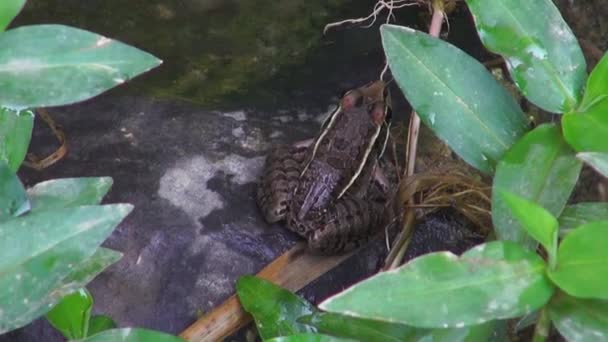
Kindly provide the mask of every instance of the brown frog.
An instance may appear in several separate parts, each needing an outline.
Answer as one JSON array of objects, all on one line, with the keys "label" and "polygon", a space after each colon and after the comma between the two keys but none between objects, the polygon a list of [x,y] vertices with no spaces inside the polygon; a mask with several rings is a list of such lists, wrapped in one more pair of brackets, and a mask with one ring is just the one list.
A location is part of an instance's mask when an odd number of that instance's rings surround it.
[{"label": "brown frog", "polygon": [[274,149],[267,158],[257,196],[258,203],[267,221],[271,223],[286,219],[288,228],[306,238],[310,248],[325,253],[342,253],[357,247],[366,242],[380,223],[386,198],[386,189],[378,165],[378,158],[383,152],[388,134],[388,121],[390,117],[390,97],[384,81],[376,81],[343,94],[337,109],[325,120],[320,133],[315,139],[288,146],[281,146]]}]

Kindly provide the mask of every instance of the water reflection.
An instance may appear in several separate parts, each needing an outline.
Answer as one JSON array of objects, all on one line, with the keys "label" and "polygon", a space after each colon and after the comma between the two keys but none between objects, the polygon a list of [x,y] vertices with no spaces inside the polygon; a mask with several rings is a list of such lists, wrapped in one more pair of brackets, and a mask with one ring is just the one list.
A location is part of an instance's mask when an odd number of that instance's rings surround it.
[{"label": "water reflection", "polygon": [[[130,88],[142,89],[156,96],[182,99],[204,104],[217,103],[226,95],[249,92],[261,81],[270,79],[284,68],[300,64],[311,51],[320,46],[322,27],[329,21],[352,13],[353,0],[282,0],[164,0],[160,1],[140,0],[53,0],[37,1],[31,0],[14,24],[19,25],[42,23],[61,23],[93,31],[125,42],[148,51],[164,60],[164,66],[136,80]],[[373,1],[357,1],[360,14],[368,11]]]}]

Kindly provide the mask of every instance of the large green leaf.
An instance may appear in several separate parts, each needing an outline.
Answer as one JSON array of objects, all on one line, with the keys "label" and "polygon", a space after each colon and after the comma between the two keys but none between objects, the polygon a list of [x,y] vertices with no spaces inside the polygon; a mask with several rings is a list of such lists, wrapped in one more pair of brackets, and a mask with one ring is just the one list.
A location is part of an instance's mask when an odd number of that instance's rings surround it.
[{"label": "large green leaf", "polygon": [[360,283],[327,300],[320,305],[322,309],[351,316],[431,328],[463,327],[493,320],[517,317],[539,308],[547,302],[554,290],[545,275],[545,265],[543,260],[537,255],[512,242],[504,241],[495,241],[478,246],[466,252],[460,258],[449,252],[432,253],[415,259],[396,270],[382,273]]},{"label": "large green leaf", "polygon": [[88,332],[88,337],[101,332],[107,330],[113,329],[117,327],[116,323],[108,316],[104,315],[96,315],[91,317]]},{"label": "large green leaf", "polygon": [[591,167],[596,171],[605,177],[608,177],[608,152],[577,152],[577,158],[581,160]]},{"label": "large green leaf", "polygon": [[0,318],[0,333],[23,326],[48,311],[58,298],[77,289],[72,287],[75,279],[87,279],[91,272],[99,270],[99,265],[115,258],[116,253],[106,254],[103,259],[88,263],[86,259],[95,253],[96,249],[111,232],[114,228],[132,209],[132,205],[120,204],[118,205],[86,206],[35,212],[0,224],[0,289],[0,310],[3,314]]},{"label": "large green leaf", "polygon": [[121,253],[105,248],[99,247],[92,256],[80,263],[74,266],[69,273],[58,282],[53,291],[49,293],[41,300],[42,302],[35,316],[39,316],[43,314],[60,301],[62,297],[82,288],[87,284],[106,268],[118,261],[122,257]]},{"label": "large green leaf", "polygon": [[608,96],[608,85],[606,81],[608,78],[608,53],[605,53],[603,57],[593,69],[587,81],[582,103],[579,111],[585,111],[590,107],[607,98]]},{"label": "large green leaf", "polygon": [[22,214],[26,212],[30,209],[30,203],[27,198],[25,189],[24,189],[23,185],[17,176],[8,166],[4,161],[0,160],[0,223],[11,218]]},{"label": "large green leaf", "polygon": [[317,328],[320,333],[346,338],[350,338],[362,341],[418,341],[422,342],[445,341],[457,342],[458,341],[488,341],[494,330],[495,322],[489,322],[479,325],[460,328],[441,328],[433,329],[417,328],[401,324],[353,317],[332,313],[317,313],[302,317],[299,321],[312,325]]},{"label": "large green leaf", "polygon": [[32,307],[25,317],[21,318],[21,321],[30,320],[20,325],[26,324],[30,321],[46,313],[66,295],[70,294],[82,288],[106,268],[120,259],[121,253],[101,247],[97,249],[94,255],[79,264],[74,265],[70,273],[61,279],[57,281],[52,290],[47,293],[40,301],[40,305],[36,307]]},{"label": "large green leaf", "polygon": [[560,295],[552,299],[548,307],[550,317],[553,322],[560,333],[567,341],[572,342],[603,341],[608,341],[608,302],[601,300],[580,299],[565,295]]},{"label": "large green leaf", "polygon": [[608,262],[608,248],[606,248],[606,239],[608,235],[608,221],[599,221],[586,224],[575,229],[564,237],[558,249],[557,267],[553,270],[548,270],[548,275],[554,283],[567,293],[574,297],[608,299]]},{"label": "large green leaf", "polygon": [[63,284],[61,289],[56,291],[65,294],[81,288],[106,268],[121,259],[122,253],[110,249],[99,247],[92,256],[78,264],[73,266],[70,273],[66,277],[62,279]]},{"label": "large green leaf", "polygon": [[108,177],[90,177],[86,178],[75,178],[55,179],[39,183],[26,191],[32,205],[32,210],[45,210],[63,208],[85,205],[99,204],[112,185],[112,178]]},{"label": "large green leaf", "polygon": [[590,202],[586,203],[580,203],[566,206],[558,219],[560,230],[560,235],[565,235],[577,227],[590,222],[608,220],[608,203],[604,202]]},{"label": "large green leaf", "polygon": [[[554,216],[558,217],[566,203],[578,178],[582,163],[576,159],[574,153],[564,141],[556,125],[540,125],[520,139],[505,155],[498,165],[493,183],[493,194],[500,190],[508,191],[533,202],[544,208]],[[499,196],[492,196],[492,218],[498,238],[515,241],[532,249],[536,247],[536,242],[529,236],[511,214],[505,202]]]},{"label": "large green leaf", "polygon": [[240,301],[244,309],[252,315],[256,323],[259,334],[263,339],[269,339],[275,337],[300,333],[314,332],[316,331],[313,327],[296,322],[299,317],[313,313],[315,309],[311,304],[290,292],[268,281],[252,276],[244,276],[239,278],[236,284],[236,290]]},{"label": "large green leaf", "polygon": [[606,81],[608,74],[608,54],[604,56],[594,69],[589,77],[581,105],[574,111],[565,114],[562,120],[562,128],[565,139],[575,150],[582,152],[603,152],[603,154],[597,153],[581,154],[580,158],[584,160],[604,175],[608,174],[608,168],[605,153],[608,152],[608,143],[605,139],[608,133],[608,85]]},{"label": "large green leaf", "polygon": [[268,342],[338,342],[355,341],[357,340],[346,339],[319,334],[313,333],[304,333],[300,334],[296,334],[287,336],[282,336],[266,340]]},{"label": "large green leaf", "polygon": [[594,169],[605,177],[608,177],[608,153],[598,152],[582,152],[577,154],[577,158],[582,160]]},{"label": "large green leaf", "polygon": [[60,302],[50,311],[46,315],[47,319],[53,327],[60,331],[67,340],[80,339],[88,336],[88,331],[91,309],[93,305],[93,298],[86,288],[82,288],[62,298]]},{"label": "large green leaf", "polygon": [[443,328],[427,329],[427,332],[420,335],[413,341],[420,342],[474,342],[481,341],[494,342],[499,341],[501,342],[506,341],[506,329],[502,329],[505,331],[498,331],[498,325],[503,324],[503,321],[492,321],[481,324],[468,326],[461,328]]},{"label": "large green leaf", "polygon": [[21,27],[7,31],[0,36],[0,79],[0,105],[17,109],[26,108],[62,105],[85,100],[124,82],[160,64],[160,60],[149,54],[114,40],[87,31],[60,25],[37,25]]},{"label": "large green leaf", "polygon": [[158,331],[136,328],[124,328],[118,329],[106,330],[85,339],[78,341],[85,342],[185,342],[182,338]]},{"label": "large green leaf", "polygon": [[25,158],[28,148],[32,133],[34,120],[34,116],[33,112],[28,110],[16,111],[0,107],[0,160],[7,162],[11,169],[16,172]]},{"label": "large green leaf", "polygon": [[510,209],[512,214],[518,221],[528,234],[543,245],[549,256],[550,265],[554,265],[557,252],[558,234],[558,221],[553,215],[543,208],[532,202],[506,191],[498,191],[497,195],[505,202]]},{"label": "large green leaf", "polygon": [[417,335],[428,332],[428,329],[417,328],[401,324],[358,318],[332,313],[323,313],[319,312],[314,314],[302,317],[299,321],[306,324],[314,326],[319,332],[330,335],[367,341],[413,341]]},{"label": "large green leaf", "polygon": [[504,56],[513,79],[520,90],[531,102],[550,112],[561,113],[574,109],[579,103],[586,76],[586,66],[585,59],[574,35],[551,0],[465,0],[473,15],[480,38],[488,49]]},{"label": "large green leaf", "polygon": [[421,32],[402,27],[384,24],[381,29],[383,46],[393,75],[404,94],[420,116],[421,120],[469,164],[487,173],[491,173],[504,152],[527,130],[527,122],[519,107],[513,99],[482,65],[464,52],[450,44]]},{"label": "large green leaf", "polygon": [[588,108],[583,112],[574,112],[566,113],[562,119],[562,128],[564,137],[569,144],[576,150],[582,152],[590,151],[597,152],[608,152],[608,143],[605,139],[608,133],[608,98],[604,98]]},{"label": "large green leaf", "polygon": [[2,0],[0,3],[0,32],[3,32],[10,23],[19,12],[20,12],[26,1],[27,0]]}]

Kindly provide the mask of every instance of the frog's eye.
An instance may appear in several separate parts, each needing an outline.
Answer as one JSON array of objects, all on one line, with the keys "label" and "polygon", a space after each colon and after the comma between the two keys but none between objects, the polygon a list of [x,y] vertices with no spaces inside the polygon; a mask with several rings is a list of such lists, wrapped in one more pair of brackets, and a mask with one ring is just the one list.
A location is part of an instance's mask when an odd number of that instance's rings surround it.
[{"label": "frog's eye", "polygon": [[342,98],[341,102],[342,108],[346,110],[351,109],[355,107],[359,107],[363,105],[363,97],[359,92],[355,91],[348,91]]},{"label": "frog's eye", "polygon": [[381,125],[385,120],[385,114],[386,116],[385,108],[382,103],[378,103],[373,104],[368,107],[368,111],[373,122],[377,125]]}]

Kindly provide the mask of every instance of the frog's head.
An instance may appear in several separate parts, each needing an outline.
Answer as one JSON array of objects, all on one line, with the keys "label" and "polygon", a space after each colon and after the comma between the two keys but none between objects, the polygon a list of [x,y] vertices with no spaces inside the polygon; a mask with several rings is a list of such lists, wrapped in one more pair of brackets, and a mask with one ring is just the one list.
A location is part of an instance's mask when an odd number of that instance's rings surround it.
[{"label": "frog's head", "polygon": [[389,122],[391,118],[391,102],[390,93],[386,83],[381,80],[371,82],[361,87],[348,91],[341,97],[340,106],[343,112],[347,112],[357,108],[365,108],[373,123],[379,126],[386,122]]},{"label": "frog's head", "polygon": [[[360,146],[356,148],[359,152],[353,169],[345,184],[339,192],[338,198],[342,196],[353,184],[370,158],[380,158],[384,152],[389,137],[390,121],[392,117],[390,93],[386,83],[382,80],[378,80],[367,84],[359,88],[350,91],[344,94],[341,99],[340,106],[344,115],[363,115],[370,120],[363,120],[368,121],[365,138],[351,142],[351,144],[359,144]],[[372,153],[373,149],[377,152]]]}]

